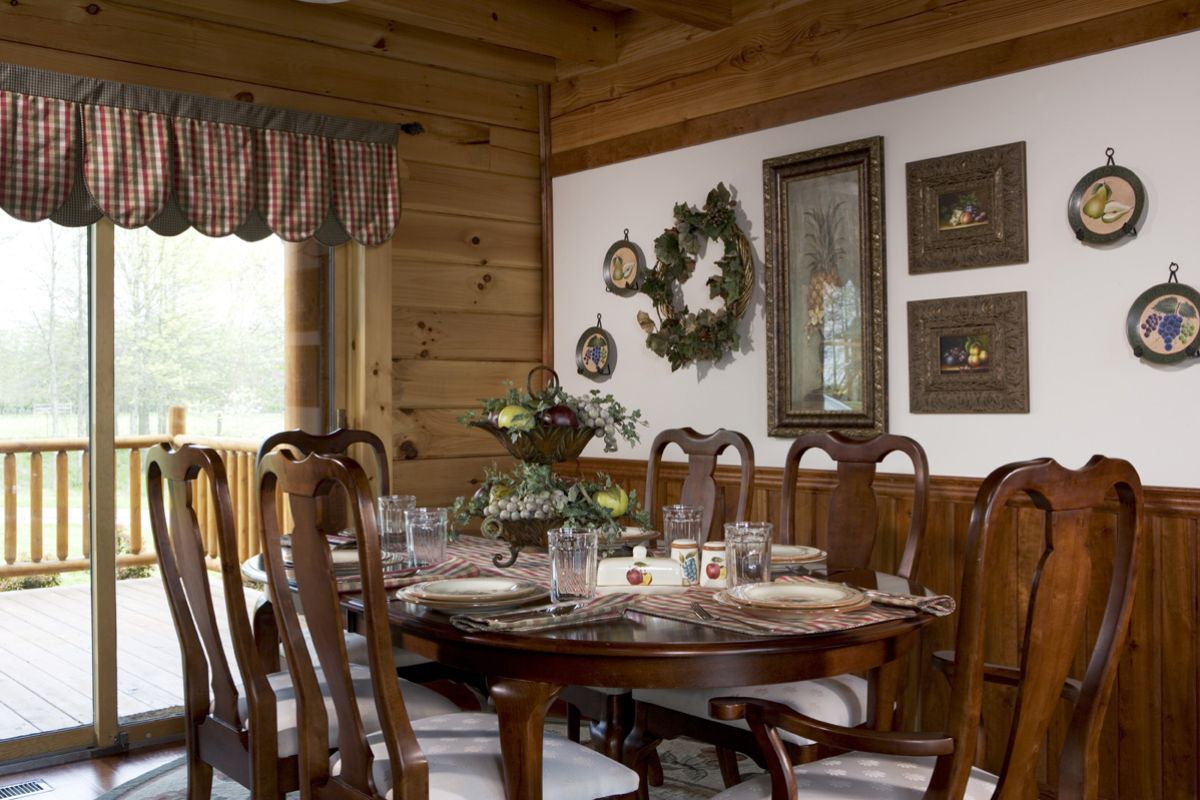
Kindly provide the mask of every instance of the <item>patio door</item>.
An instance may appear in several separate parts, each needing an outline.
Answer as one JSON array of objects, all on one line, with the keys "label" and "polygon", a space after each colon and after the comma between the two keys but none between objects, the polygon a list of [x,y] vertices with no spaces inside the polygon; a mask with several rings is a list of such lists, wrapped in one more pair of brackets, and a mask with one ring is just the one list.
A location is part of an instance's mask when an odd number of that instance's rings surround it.
[{"label": "patio door", "polygon": [[275,238],[260,243],[207,239],[190,232],[166,241],[147,230],[118,230],[106,219],[85,230],[19,222],[0,212],[0,247],[13,268],[0,299],[0,469],[4,483],[2,552],[0,556],[0,764],[65,752],[118,750],[141,741],[181,733],[182,674],[174,631],[156,564],[141,478],[144,450],[161,442],[201,441],[222,453],[233,485],[241,556],[257,550],[257,529],[250,505],[254,451],[264,435],[283,427],[283,244]]}]

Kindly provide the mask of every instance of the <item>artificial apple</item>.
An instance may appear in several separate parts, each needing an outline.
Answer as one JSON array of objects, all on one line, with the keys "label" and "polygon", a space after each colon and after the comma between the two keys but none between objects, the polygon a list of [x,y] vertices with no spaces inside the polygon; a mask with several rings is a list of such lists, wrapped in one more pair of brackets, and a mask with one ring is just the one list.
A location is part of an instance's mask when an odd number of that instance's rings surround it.
[{"label": "artificial apple", "polygon": [[541,414],[540,420],[543,425],[549,427],[564,427],[573,428],[578,427],[578,418],[574,411],[568,406],[560,404],[549,408]]},{"label": "artificial apple", "polygon": [[621,486],[614,486],[609,489],[605,489],[597,492],[594,498],[597,504],[608,511],[612,517],[619,518],[627,512],[629,504],[629,496]]},{"label": "artificial apple", "polygon": [[497,416],[496,426],[500,428],[509,428],[520,431],[526,431],[532,428],[534,423],[532,415],[528,409],[519,405],[507,405],[500,410]]}]

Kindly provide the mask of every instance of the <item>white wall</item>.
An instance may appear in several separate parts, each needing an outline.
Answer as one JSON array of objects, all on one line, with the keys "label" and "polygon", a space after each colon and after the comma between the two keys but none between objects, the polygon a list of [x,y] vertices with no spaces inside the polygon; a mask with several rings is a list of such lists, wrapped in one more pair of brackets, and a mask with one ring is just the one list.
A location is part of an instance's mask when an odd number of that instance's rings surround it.
[{"label": "white wall", "polygon": [[[1200,288],[1200,93],[1191,82],[1200,72],[1200,32],[562,177],[554,180],[555,349],[557,369],[569,390],[582,393],[594,385],[575,373],[574,350],[579,335],[601,312],[618,345],[616,374],[597,387],[642,410],[650,423],[641,445],[616,456],[645,458],[653,431],[687,424],[705,432],[722,426],[741,430],[753,440],[759,465],[779,466],[790,441],[767,436],[765,329],[762,289],[763,218],[761,160],[874,135],[884,136],[888,338],[889,430],[914,437],[926,447],[934,474],[980,476],[1008,461],[1048,455],[1076,467],[1094,452],[1129,458],[1148,484],[1200,487],[1196,424],[1200,365],[1171,369],[1141,364],[1131,353],[1123,331],[1126,311],[1141,291],[1166,279],[1169,261],[1181,263],[1180,280]],[[698,206],[719,180],[735,189],[754,248],[759,289],[742,327],[743,351],[717,365],[671,372],[667,361],[647,351],[635,314],[652,308],[644,294],[624,299],[605,292],[601,272],[602,256],[627,226],[653,266],[653,239],[672,223],[671,206],[680,200]],[[1027,143],[1029,263],[928,275],[908,275],[905,164],[910,161],[1022,140]],[[910,414],[906,304],[911,300],[1025,290],[1029,296],[1030,414]],[[1117,162],[1140,175],[1149,197],[1138,238],[1105,249],[1079,244],[1065,221],[1067,197],[1082,174],[1103,163],[1107,146],[1115,147]],[[695,309],[713,267],[708,257],[687,285],[685,296]],[[584,455],[602,456],[602,446],[594,441]]]}]

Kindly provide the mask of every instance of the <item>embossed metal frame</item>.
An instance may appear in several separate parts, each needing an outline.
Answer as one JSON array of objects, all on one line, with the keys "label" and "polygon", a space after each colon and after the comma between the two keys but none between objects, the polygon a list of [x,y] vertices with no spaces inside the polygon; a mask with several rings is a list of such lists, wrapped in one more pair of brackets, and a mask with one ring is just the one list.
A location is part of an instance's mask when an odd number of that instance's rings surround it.
[{"label": "embossed metal frame", "polygon": [[[1007,293],[913,301],[908,302],[908,334],[911,413],[1029,413],[1027,292]],[[985,372],[942,373],[940,359],[940,337],[978,334],[986,333],[991,339],[990,368]]]},{"label": "embossed metal frame", "polygon": [[[816,431],[837,431],[851,437],[866,438],[887,431],[886,284],[883,160],[883,137],[878,136],[765,160],[763,164],[764,185],[767,373],[769,435],[790,437]],[[859,210],[861,217],[860,258],[861,315],[863,351],[863,410],[859,412],[808,412],[790,407],[792,320],[788,273],[792,243],[788,234],[786,180],[814,176],[849,168],[857,170],[859,185]]]},{"label": "embossed metal frame", "polygon": [[[906,165],[907,201],[910,275],[1028,262],[1025,141],[911,162]],[[950,192],[986,189],[990,202],[989,225],[946,230],[939,229],[938,200],[940,195]]]}]

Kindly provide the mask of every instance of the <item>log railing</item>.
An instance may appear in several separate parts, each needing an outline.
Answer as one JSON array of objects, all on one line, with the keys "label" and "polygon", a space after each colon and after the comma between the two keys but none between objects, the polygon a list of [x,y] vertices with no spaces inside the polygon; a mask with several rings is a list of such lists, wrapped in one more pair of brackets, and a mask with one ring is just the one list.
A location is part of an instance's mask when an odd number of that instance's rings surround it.
[{"label": "log railing", "polygon": [[[0,562],[0,578],[86,570],[90,568],[88,439],[82,437],[36,440],[0,440],[0,457],[3,461],[3,550]],[[225,462],[235,514],[239,560],[244,560],[261,551],[254,476],[258,441],[216,437],[190,436],[183,432],[183,411],[172,407],[168,434],[116,437],[115,450],[128,452],[127,486],[119,486],[118,491],[128,491],[128,546],[116,556],[118,568],[154,564],[153,537],[143,530],[144,487],[143,450],[164,443],[196,443],[215,448]],[[203,478],[197,488],[196,509],[205,537],[205,550],[212,566],[217,555],[214,514]],[[80,514],[81,547],[71,548],[71,496],[77,497]],[[48,529],[44,498],[48,468],[53,470],[55,512],[48,518],[53,529]],[[71,486],[71,462],[78,464],[79,484]],[[21,532],[28,533],[27,547],[19,547]],[[19,492],[20,477],[26,478],[27,492]],[[27,521],[21,512],[23,499],[28,509]]]}]

